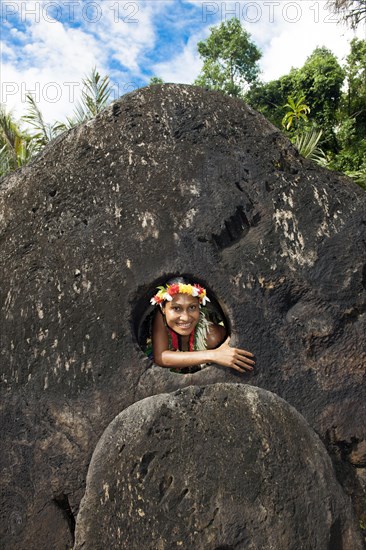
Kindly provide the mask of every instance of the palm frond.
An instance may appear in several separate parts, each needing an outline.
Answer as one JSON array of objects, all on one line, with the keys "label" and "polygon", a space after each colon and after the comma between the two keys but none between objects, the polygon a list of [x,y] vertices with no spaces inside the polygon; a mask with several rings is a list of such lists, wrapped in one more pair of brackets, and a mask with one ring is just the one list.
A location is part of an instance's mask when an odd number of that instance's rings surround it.
[{"label": "palm frond", "polygon": [[69,129],[94,117],[108,105],[112,91],[112,87],[108,76],[101,77],[95,67],[91,73],[91,75],[83,79],[83,89],[81,95],[81,100],[76,103],[72,117],[67,117],[67,123],[58,123],[58,127],[60,127],[64,130]]},{"label": "palm frond", "polygon": [[32,137],[34,138],[40,148],[42,147],[53,139],[60,133],[58,127],[58,123],[52,124],[54,125],[45,122],[42,114],[33,96],[29,94],[26,97],[28,104],[28,114],[21,118],[37,131]]},{"label": "palm frond", "polygon": [[11,171],[12,169],[11,162],[8,154],[6,145],[3,145],[0,149],[0,177],[5,175]]},{"label": "palm frond", "polygon": [[49,137],[46,125],[44,121],[43,116],[34,98],[31,94],[27,94],[26,99],[28,106],[28,114],[24,115],[22,119],[35,129],[39,131],[33,135],[37,141],[43,142],[43,145],[49,141]]},{"label": "palm frond", "polygon": [[282,120],[282,125],[286,130],[290,130],[291,126],[293,125],[294,121],[298,122],[300,119],[307,123],[307,114],[310,113],[310,108],[305,102],[305,95],[301,95],[297,97],[289,96],[287,99],[288,102],[282,107],[288,109],[289,109],[285,114]]},{"label": "palm frond", "polygon": [[107,106],[112,90],[108,76],[101,77],[101,76],[94,67],[90,77],[84,79],[83,82],[85,87],[82,93],[83,100],[90,114],[94,116]]},{"label": "palm frond", "polygon": [[7,113],[3,105],[0,105],[0,146],[3,147],[4,145],[9,154],[16,158],[15,149],[15,144],[17,136],[21,134],[21,131],[19,127],[12,117],[11,113]]},{"label": "palm frond", "polygon": [[312,159],[319,164],[325,166],[328,162],[325,154],[321,148],[318,145],[323,132],[315,127],[297,134],[296,135],[293,140],[293,144],[298,151],[303,157]]},{"label": "palm frond", "polygon": [[4,106],[0,105],[0,175],[4,175],[17,168],[26,164],[36,151],[34,145],[33,139],[27,132],[23,131],[17,122],[13,118],[11,114],[6,112]]}]

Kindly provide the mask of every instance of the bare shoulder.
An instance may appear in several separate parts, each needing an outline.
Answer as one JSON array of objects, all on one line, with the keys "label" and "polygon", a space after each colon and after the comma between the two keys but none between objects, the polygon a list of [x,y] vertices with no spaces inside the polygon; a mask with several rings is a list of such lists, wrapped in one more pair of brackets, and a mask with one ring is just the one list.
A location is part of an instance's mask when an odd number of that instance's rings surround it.
[{"label": "bare shoulder", "polygon": [[227,336],[227,334],[226,330],[223,326],[211,323],[208,334],[206,338],[207,348],[209,349],[213,349],[217,347],[223,343]]},{"label": "bare shoulder", "polygon": [[167,331],[165,325],[163,316],[161,312],[157,310],[154,317],[152,327],[152,335],[153,347],[158,340],[164,343],[164,346],[166,346],[168,341]]},{"label": "bare shoulder", "polygon": [[153,329],[165,329],[164,320],[163,321],[163,316],[160,310],[157,309],[157,310],[154,316],[153,323]]}]

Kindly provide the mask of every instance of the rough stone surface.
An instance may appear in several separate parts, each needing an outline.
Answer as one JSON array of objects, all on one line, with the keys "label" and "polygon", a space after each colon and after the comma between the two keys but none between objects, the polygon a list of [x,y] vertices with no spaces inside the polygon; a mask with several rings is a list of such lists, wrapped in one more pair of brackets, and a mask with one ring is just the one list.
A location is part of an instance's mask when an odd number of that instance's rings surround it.
[{"label": "rough stone surface", "polygon": [[190,387],[172,394],[162,394],[139,401],[122,412],[108,427],[101,438],[93,455],[88,473],[86,490],[77,520],[75,550],[125,549],[130,550],[217,549],[254,550],[263,549],[314,550],[361,549],[363,545],[350,503],[336,480],[328,453],[318,437],[309,427],[301,415],[284,401],[268,391],[238,384],[217,384],[204,387]]},{"label": "rough stone surface", "polygon": [[[147,396],[174,390],[192,384],[205,385],[216,382],[238,382],[259,386],[277,393],[299,410],[323,439],[336,460],[338,474],[346,490],[352,493],[358,514],[365,510],[364,465],[352,463],[353,452],[365,439],[365,288],[366,284],[365,233],[366,194],[345,177],[322,169],[299,157],[284,135],[241,101],[189,86],[166,85],[137,90],[110,106],[94,120],[57,138],[32,164],[0,181],[0,279],[1,373],[0,538],[7,549],[64,550],[72,539],[75,517],[85,486],[85,476],[93,449],[105,428],[122,409]],[[136,334],[155,286],[176,273],[187,273],[206,286],[229,320],[233,342],[256,353],[258,369],[251,375],[240,375],[215,365],[193,375],[180,375],[152,366],[139,348]]]}]

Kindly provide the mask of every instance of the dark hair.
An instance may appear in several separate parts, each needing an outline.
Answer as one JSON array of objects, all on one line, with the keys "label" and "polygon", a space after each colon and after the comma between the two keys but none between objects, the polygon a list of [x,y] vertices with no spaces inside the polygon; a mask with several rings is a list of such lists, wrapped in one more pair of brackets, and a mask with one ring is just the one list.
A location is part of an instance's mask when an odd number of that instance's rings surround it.
[{"label": "dark hair", "polygon": [[186,278],[179,276],[175,277],[174,277],[166,282],[166,285],[179,284],[179,283],[186,284],[192,284]]}]

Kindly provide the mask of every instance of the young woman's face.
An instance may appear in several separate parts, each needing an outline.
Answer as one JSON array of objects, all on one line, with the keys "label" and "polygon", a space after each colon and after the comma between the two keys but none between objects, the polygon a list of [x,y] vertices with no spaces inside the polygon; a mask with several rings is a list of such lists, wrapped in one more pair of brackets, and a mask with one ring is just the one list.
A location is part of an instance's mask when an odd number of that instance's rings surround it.
[{"label": "young woman's face", "polygon": [[199,305],[199,299],[190,295],[184,294],[176,294],[171,301],[166,302],[163,312],[165,314],[167,325],[178,334],[182,336],[188,336],[194,329],[198,322],[200,314]]}]

